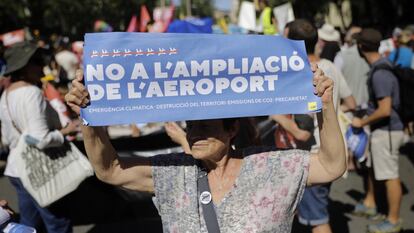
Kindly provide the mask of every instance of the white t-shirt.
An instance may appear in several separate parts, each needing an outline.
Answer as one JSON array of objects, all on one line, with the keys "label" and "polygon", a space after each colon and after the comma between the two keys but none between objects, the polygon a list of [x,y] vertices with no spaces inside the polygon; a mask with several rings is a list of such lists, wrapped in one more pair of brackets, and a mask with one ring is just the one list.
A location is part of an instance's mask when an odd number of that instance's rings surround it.
[{"label": "white t-shirt", "polygon": [[344,48],[339,52],[335,58],[334,62],[337,68],[342,72],[349,87],[350,88],[358,106],[362,106],[367,105],[369,96],[368,93],[367,81],[368,79],[369,66],[367,62],[362,58],[359,55],[356,45],[352,46],[353,47]]},{"label": "white t-shirt", "polygon": [[[61,128],[58,115],[49,104],[48,104],[43,95],[41,89],[35,86],[25,86],[8,92],[8,108],[6,104],[6,92],[4,92],[1,98],[0,103],[1,134],[3,144],[9,147],[12,153],[19,140],[21,134],[14,127],[10,117],[11,116],[16,126],[20,131],[33,137],[40,141],[35,146],[41,149],[51,147],[59,146],[63,144],[64,138],[58,129]],[[18,173],[15,164],[15,155],[10,153],[4,174],[13,177],[18,177]]]}]

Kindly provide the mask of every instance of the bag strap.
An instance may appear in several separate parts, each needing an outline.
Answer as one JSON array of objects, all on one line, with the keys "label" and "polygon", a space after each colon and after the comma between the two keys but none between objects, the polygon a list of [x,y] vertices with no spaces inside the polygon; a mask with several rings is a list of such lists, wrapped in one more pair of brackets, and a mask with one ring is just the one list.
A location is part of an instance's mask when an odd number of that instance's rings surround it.
[{"label": "bag strap", "polygon": [[12,115],[11,117],[11,112],[9,107],[8,98],[8,94],[9,94],[7,90],[5,92],[6,97],[5,95],[5,97],[6,105],[8,114],[10,119],[13,126],[18,132],[20,134],[22,134],[22,131],[18,128],[16,124],[13,120]]},{"label": "bag strap", "polygon": [[203,209],[203,214],[207,229],[209,233],[220,233],[220,229],[218,224],[218,220],[215,212],[215,208],[213,204],[212,197],[209,186],[208,182],[207,171],[202,166],[200,161],[196,161],[198,162],[198,173],[197,182],[199,201],[200,202]]}]

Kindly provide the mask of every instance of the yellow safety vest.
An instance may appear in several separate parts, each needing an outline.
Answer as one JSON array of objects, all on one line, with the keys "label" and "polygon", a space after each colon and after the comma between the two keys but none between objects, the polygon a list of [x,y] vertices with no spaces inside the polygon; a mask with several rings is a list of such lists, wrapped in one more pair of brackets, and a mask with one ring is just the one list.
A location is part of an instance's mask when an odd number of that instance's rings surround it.
[{"label": "yellow safety vest", "polygon": [[266,7],[263,11],[262,13],[262,17],[263,33],[266,35],[272,35],[276,33],[275,27],[272,21],[272,11],[270,7]]}]

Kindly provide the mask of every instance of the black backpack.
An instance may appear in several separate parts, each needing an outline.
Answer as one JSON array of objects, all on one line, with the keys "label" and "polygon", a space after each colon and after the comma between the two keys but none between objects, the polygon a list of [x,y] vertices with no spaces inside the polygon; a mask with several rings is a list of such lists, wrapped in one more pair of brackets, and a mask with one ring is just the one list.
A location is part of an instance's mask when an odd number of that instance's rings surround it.
[{"label": "black backpack", "polygon": [[[374,97],[373,96],[372,87],[372,76],[374,72],[380,69],[383,69],[391,71],[397,79],[399,84],[400,100],[400,105],[398,109],[394,109],[399,115],[404,125],[407,126],[409,122],[414,121],[414,70],[410,68],[404,68],[394,65],[382,64],[375,67],[373,71],[371,72],[371,76],[368,81],[368,85],[370,92],[370,98]],[[396,56],[398,56],[398,51]],[[395,63],[395,58],[394,63]]]}]

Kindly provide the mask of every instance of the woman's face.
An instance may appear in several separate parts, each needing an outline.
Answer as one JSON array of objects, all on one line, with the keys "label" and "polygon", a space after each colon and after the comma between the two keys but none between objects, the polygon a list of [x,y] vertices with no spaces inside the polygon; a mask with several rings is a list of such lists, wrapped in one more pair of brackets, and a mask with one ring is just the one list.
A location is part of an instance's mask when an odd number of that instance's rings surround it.
[{"label": "woman's face", "polygon": [[187,139],[189,143],[191,149],[192,155],[195,159],[219,161],[221,158],[229,152],[231,139],[236,135],[236,130],[233,128],[226,131],[223,127],[223,120],[211,120],[189,121],[187,123]]}]

